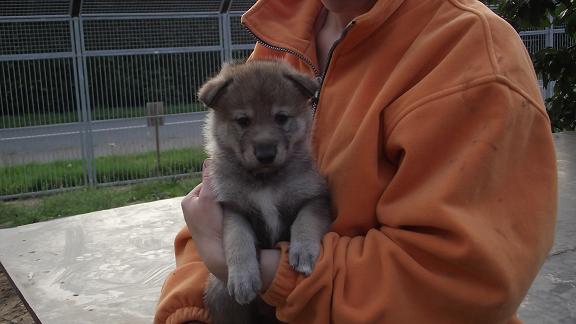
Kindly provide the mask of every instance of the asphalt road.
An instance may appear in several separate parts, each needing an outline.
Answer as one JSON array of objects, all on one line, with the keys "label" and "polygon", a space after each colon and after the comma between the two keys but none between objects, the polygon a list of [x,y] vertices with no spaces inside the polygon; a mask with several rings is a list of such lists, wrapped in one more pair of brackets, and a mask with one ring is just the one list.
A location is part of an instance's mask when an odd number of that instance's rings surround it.
[{"label": "asphalt road", "polygon": [[[33,162],[43,162],[67,159],[78,159],[82,157],[82,151],[81,132],[86,126],[80,123],[74,123],[6,129],[0,129],[0,165],[18,164]],[[125,154],[154,151],[156,147],[155,134],[155,128],[147,126],[147,117],[138,118],[98,121],[91,123],[93,148],[95,156],[101,156],[119,154]],[[159,128],[160,149],[188,148],[203,145],[202,128],[206,112],[167,115],[164,119],[164,125]]]},{"label": "asphalt road", "polygon": [[558,173],[558,209],[555,240],[554,245],[547,258],[529,292],[519,309],[520,318],[528,324],[571,324],[576,323],[576,180],[576,132],[566,132],[554,135],[556,144]]}]

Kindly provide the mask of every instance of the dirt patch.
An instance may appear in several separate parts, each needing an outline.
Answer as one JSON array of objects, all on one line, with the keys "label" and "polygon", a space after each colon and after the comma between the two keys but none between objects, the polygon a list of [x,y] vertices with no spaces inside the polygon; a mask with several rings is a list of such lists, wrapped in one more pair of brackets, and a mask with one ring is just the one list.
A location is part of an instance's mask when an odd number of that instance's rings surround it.
[{"label": "dirt patch", "polygon": [[27,198],[25,199],[19,199],[11,201],[5,201],[6,204],[11,205],[28,207],[33,208],[39,206],[42,201],[40,198]]},{"label": "dirt patch", "polygon": [[0,324],[34,324],[35,322],[27,310],[16,291],[14,290],[4,272],[0,270]]}]

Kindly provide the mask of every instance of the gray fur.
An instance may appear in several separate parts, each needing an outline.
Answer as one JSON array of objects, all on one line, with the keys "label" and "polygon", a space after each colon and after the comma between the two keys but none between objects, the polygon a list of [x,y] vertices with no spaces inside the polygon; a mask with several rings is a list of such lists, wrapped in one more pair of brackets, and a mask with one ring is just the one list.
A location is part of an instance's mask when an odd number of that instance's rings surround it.
[{"label": "gray fur", "polygon": [[247,304],[253,300],[257,295],[261,287],[261,282],[259,266],[256,248],[256,241],[255,234],[250,224],[242,215],[235,211],[224,208],[223,231],[223,236],[226,261],[228,268],[228,279],[227,286],[229,294],[234,297],[239,304]]},{"label": "gray fur", "polygon": [[257,249],[273,248],[277,242],[290,240],[289,262],[298,271],[306,275],[312,272],[320,250],[321,239],[330,226],[329,197],[325,181],[317,172],[311,154],[310,138],[312,119],[309,99],[318,87],[316,82],[283,63],[274,61],[259,61],[243,64],[232,64],[224,66],[221,72],[201,88],[198,97],[210,108],[205,131],[207,150],[212,160],[210,169],[213,189],[224,210],[223,231],[225,255],[228,268],[228,279],[226,284],[211,276],[205,293],[205,301],[215,323],[244,323],[247,315],[250,323],[260,323],[265,318],[274,318],[272,310],[261,311],[267,307],[258,297],[261,289],[261,279]]},{"label": "gray fur", "polygon": [[[235,299],[231,297],[225,284],[210,273],[205,291],[204,301],[211,316],[213,323],[242,324],[252,324],[250,310],[248,307],[238,304]],[[228,316],[232,313],[235,316]]]}]

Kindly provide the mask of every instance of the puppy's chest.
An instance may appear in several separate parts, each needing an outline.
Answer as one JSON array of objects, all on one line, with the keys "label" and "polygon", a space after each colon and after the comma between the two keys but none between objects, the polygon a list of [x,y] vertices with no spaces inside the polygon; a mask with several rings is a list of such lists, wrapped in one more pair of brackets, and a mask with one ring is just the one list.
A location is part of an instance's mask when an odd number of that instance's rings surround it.
[{"label": "puppy's chest", "polygon": [[271,190],[260,190],[246,193],[246,203],[250,205],[250,211],[247,216],[255,232],[260,244],[266,247],[270,247],[279,241],[289,239],[289,228],[294,218],[297,211],[293,207],[288,204],[284,193],[279,192],[275,192]]}]

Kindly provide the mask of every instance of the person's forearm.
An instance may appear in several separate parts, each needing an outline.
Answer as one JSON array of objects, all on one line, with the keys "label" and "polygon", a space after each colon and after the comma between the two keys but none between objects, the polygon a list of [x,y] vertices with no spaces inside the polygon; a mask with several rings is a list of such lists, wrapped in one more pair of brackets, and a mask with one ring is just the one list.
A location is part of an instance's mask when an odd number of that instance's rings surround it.
[{"label": "person's forearm", "polygon": [[199,238],[195,240],[198,253],[206,266],[210,272],[226,284],[228,277],[228,269],[225,261],[225,257],[224,252],[222,248],[221,242],[209,238],[205,239]]},{"label": "person's forearm", "polygon": [[266,291],[270,286],[275,276],[279,263],[281,254],[280,250],[274,249],[264,249],[266,250],[261,250],[260,257],[261,276],[262,282],[262,292]]},{"label": "person's forearm", "polygon": [[[228,277],[227,267],[225,265],[225,258],[220,247],[211,241],[205,242],[197,242],[198,251],[205,263],[209,271],[226,284]],[[266,249],[260,251],[260,262],[262,285],[262,291],[266,291],[272,282],[277,270],[281,254],[280,250],[274,249]]]}]

